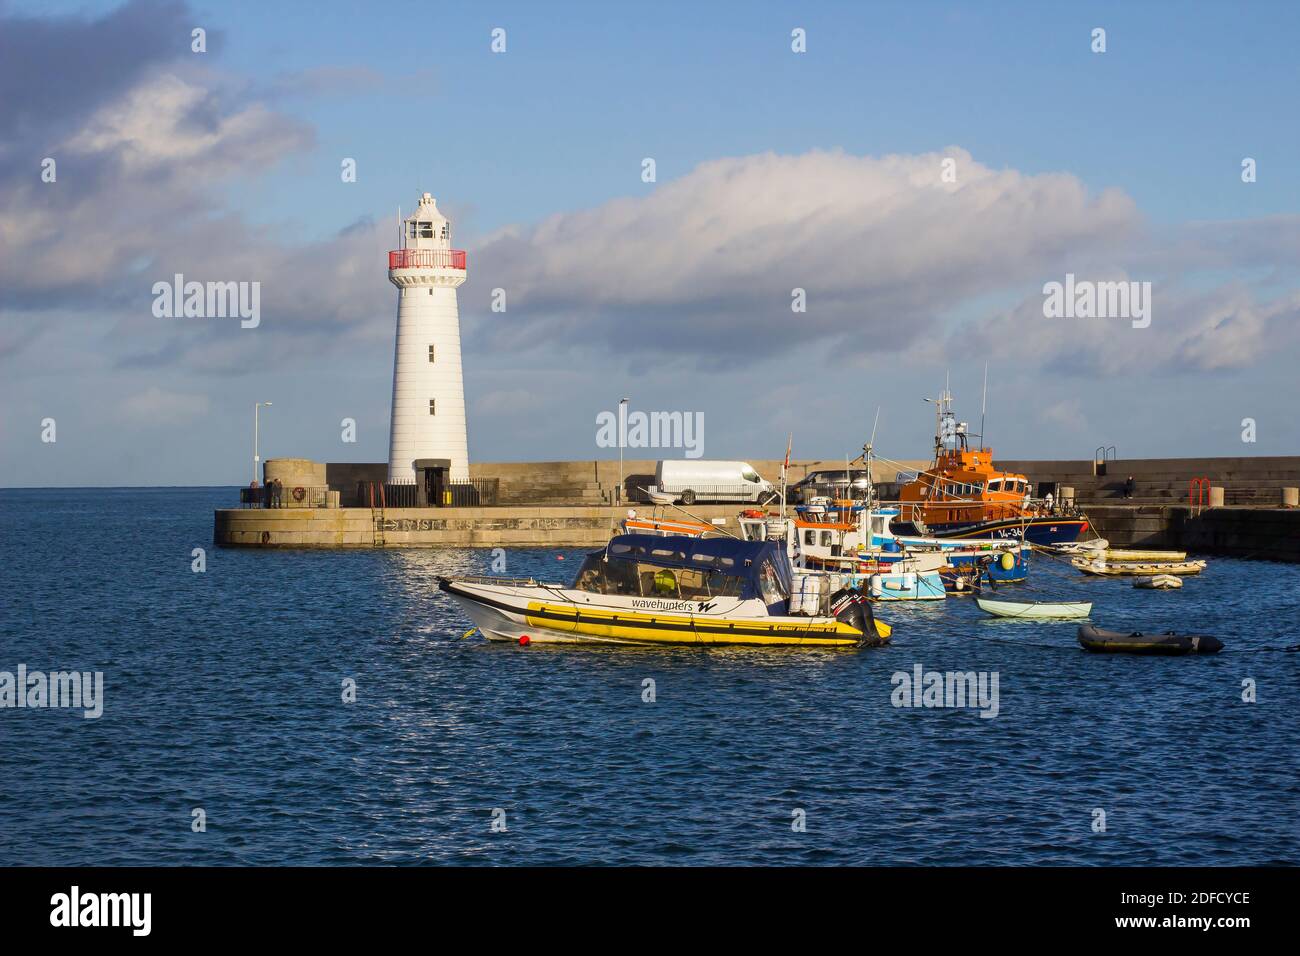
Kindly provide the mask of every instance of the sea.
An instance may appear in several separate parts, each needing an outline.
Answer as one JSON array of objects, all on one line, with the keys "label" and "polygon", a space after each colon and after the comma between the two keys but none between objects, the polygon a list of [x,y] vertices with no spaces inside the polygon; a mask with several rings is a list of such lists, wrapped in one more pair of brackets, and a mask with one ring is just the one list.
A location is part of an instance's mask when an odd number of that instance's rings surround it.
[{"label": "sea", "polygon": [[[1142,591],[1035,555],[1027,583],[998,593],[1094,601],[1092,621],[1108,629],[1212,633],[1227,646],[1216,656],[1164,658],[1088,654],[1076,642],[1077,623],[990,619],[968,599],[876,606],[895,631],[890,647],[861,650],[570,647],[487,643],[436,583],[440,575],[493,572],[568,581],[582,549],[226,550],[212,545],[213,511],[238,501],[235,488],[0,489],[0,704],[5,672],[101,674],[96,708],[0,706],[0,865],[1240,865],[1300,863],[1300,652],[1300,566],[1216,557],[1180,591]],[[904,677],[973,673],[984,681],[985,702],[913,696]]]}]

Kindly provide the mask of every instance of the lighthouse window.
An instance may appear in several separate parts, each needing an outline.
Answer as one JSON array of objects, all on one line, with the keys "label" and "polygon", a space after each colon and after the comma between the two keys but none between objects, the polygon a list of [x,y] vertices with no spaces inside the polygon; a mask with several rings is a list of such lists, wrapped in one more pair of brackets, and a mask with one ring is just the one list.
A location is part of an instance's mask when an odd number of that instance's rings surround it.
[{"label": "lighthouse window", "polygon": [[432,222],[419,222],[419,238],[433,238],[433,226]]},{"label": "lighthouse window", "polygon": [[443,224],[441,231],[441,238],[445,239],[449,239],[449,228],[447,224]]},{"label": "lighthouse window", "polygon": [[436,399],[429,399],[429,415],[436,415]]},{"label": "lighthouse window", "polygon": [[431,344],[428,347],[428,360],[431,364],[435,362],[435,345]]}]

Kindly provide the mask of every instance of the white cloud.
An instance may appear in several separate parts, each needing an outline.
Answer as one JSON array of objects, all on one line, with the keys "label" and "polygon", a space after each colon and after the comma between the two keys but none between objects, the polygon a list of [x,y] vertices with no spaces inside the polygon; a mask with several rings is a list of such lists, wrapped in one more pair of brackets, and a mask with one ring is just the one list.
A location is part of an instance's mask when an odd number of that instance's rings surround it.
[{"label": "white cloud", "polygon": [[[1043,295],[1037,290],[1014,307],[988,319],[964,323],[949,336],[947,346],[951,352],[963,348],[992,358],[1106,378],[1118,375],[1185,369],[1208,371],[1249,367],[1271,348],[1293,348],[1300,311],[1300,293],[1282,294],[1266,301],[1242,283],[1236,282],[1202,291],[1189,291],[1170,284],[1155,284],[1152,289],[1150,326],[1136,329],[1127,318],[1046,318],[1043,314]],[[1112,273],[1087,276],[1097,280],[1124,280],[1136,277]]]},{"label": "white cloud", "polygon": [[105,106],[62,147],[73,152],[93,154],[116,154],[121,159],[123,175],[136,176],[156,171],[182,171],[189,178],[213,177],[262,168],[278,160],[287,152],[304,146],[312,139],[306,129],[254,102],[237,106],[226,106],[208,85],[166,71],[131,89],[124,97]]},{"label": "white cloud", "polygon": [[[588,210],[553,216],[530,228],[513,227],[490,237],[474,255],[477,291],[502,286],[511,295],[509,319],[485,328],[500,348],[529,339],[521,330],[538,336],[622,343],[634,338],[642,348],[666,351],[726,345],[732,355],[814,338],[842,342],[870,333],[875,347],[899,346],[926,333],[942,313],[966,300],[1036,276],[1067,256],[1104,249],[1141,225],[1132,200],[1114,189],[1092,196],[1077,178],[1064,174],[1031,175],[990,169],[959,148],[939,153],[874,157],[819,151],[793,156],[766,154],[710,161],[639,199],[619,199]],[[807,313],[791,312],[791,289],[807,290]],[[941,182],[942,160],[956,159],[958,183]]]}]

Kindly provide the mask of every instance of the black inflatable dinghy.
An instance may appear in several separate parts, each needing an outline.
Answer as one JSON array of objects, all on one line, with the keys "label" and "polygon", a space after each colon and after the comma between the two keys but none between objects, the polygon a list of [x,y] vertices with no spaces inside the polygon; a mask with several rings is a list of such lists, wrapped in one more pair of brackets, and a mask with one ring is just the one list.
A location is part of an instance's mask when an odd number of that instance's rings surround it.
[{"label": "black inflatable dinghy", "polygon": [[1169,632],[1163,634],[1125,633],[1110,631],[1090,625],[1082,625],[1078,630],[1077,641],[1089,651],[1098,652],[1169,655],[1176,655],[1200,653],[1217,653],[1224,646],[1218,638],[1206,635],[1188,635]]}]

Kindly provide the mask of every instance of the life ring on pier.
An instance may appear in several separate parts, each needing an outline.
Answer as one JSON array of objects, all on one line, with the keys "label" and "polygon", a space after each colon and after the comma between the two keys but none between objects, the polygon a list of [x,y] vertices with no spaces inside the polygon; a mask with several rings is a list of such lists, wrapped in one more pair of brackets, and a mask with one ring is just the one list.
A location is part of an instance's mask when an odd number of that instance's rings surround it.
[{"label": "life ring on pier", "polygon": [[292,495],[295,500],[299,502],[304,500],[306,494],[305,487],[299,486],[293,489]]}]

